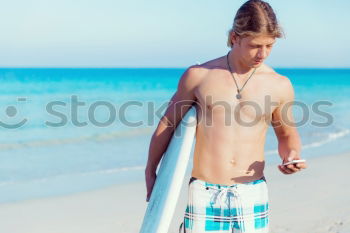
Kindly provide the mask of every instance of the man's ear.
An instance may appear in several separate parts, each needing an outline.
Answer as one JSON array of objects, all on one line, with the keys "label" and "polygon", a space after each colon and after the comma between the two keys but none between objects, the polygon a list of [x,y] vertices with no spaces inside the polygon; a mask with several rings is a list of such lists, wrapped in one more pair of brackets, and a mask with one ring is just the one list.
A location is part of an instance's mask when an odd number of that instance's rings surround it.
[{"label": "man's ear", "polygon": [[238,35],[233,31],[231,33],[230,39],[231,37],[231,41],[233,45],[239,43],[240,43],[240,39]]}]

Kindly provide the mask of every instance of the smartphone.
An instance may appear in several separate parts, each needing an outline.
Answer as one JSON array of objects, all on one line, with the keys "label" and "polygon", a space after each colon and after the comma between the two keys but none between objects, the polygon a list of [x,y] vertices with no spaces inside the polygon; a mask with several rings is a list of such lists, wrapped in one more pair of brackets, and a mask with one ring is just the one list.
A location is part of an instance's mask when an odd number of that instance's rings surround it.
[{"label": "smartphone", "polygon": [[281,165],[285,165],[284,166],[286,165],[299,163],[304,162],[306,162],[306,160],[303,159],[299,160],[293,160],[289,162],[287,162]]}]

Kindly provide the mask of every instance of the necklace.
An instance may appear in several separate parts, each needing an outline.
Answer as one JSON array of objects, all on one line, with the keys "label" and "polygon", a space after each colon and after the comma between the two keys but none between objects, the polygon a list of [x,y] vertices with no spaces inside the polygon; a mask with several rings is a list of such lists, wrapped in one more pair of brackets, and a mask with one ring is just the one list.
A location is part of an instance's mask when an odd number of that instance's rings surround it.
[{"label": "necklace", "polygon": [[252,73],[243,85],[242,88],[239,89],[238,85],[234,76],[232,70],[230,66],[228,57],[230,52],[229,51],[226,57],[227,57],[227,62],[228,68],[234,80],[237,90],[236,98],[239,99],[243,98],[242,97],[241,92],[245,86],[246,84],[255,72],[256,70],[256,68],[254,69]]}]

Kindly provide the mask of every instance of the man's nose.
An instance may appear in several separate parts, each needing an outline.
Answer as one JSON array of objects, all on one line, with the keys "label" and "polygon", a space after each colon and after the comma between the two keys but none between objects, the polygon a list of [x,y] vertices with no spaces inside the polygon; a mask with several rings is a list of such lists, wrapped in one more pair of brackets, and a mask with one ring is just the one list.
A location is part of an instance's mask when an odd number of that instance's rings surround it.
[{"label": "man's nose", "polygon": [[258,59],[265,59],[267,57],[268,53],[267,48],[263,47],[259,49],[258,54]]}]

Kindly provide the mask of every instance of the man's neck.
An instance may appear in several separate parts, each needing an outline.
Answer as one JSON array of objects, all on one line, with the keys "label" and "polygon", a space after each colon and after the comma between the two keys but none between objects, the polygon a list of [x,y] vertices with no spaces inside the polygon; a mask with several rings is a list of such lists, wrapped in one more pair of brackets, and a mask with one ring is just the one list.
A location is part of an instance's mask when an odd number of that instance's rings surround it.
[{"label": "man's neck", "polygon": [[238,75],[243,75],[243,76],[251,72],[255,68],[252,68],[248,66],[244,63],[242,61],[238,54],[234,52],[234,49],[232,49],[229,54],[228,60],[229,58],[229,63],[233,72],[240,74]]}]

